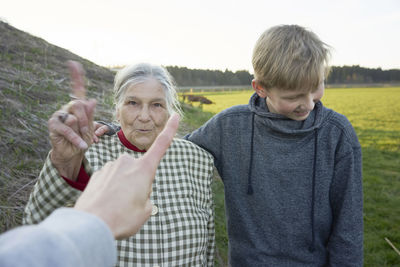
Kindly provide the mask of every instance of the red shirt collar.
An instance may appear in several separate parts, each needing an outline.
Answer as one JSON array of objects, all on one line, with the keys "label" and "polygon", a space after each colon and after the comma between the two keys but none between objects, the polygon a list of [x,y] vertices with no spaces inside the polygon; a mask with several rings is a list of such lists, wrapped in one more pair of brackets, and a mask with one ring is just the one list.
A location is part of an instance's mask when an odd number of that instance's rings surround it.
[{"label": "red shirt collar", "polygon": [[119,138],[119,139],[124,146],[131,150],[138,152],[146,152],[146,150],[142,150],[136,147],[135,145],[131,144],[125,136],[122,130],[122,128],[117,134]]}]

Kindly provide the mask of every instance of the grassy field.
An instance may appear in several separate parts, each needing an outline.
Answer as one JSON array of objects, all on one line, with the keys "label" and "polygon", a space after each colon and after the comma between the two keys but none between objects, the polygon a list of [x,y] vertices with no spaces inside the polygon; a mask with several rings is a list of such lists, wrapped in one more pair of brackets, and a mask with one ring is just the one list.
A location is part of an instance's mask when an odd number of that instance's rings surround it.
[{"label": "grassy field", "polygon": [[[400,266],[400,257],[389,245],[384,238],[388,238],[396,247],[400,249],[400,215],[399,211],[400,201],[400,88],[394,87],[392,88],[353,88],[327,89],[323,98],[324,105],[346,115],[353,125],[358,135],[363,151],[364,220],[364,266]],[[211,115],[233,105],[242,104],[247,104],[252,91],[236,91],[226,92],[214,92],[198,93],[212,100],[214,104],[202,106],[203,111],[208,112],[200,115],[201,119],[192,111],[187,114],[187,121],[195,120],[196,127],[208,119]],[[214,193],[216,205],[216,220],[217,242],[219,257],[217,265],[223,266],[226,261],[227,242],[225,224],[223,194],[223,187],[221,181],[216,181],[214,185]]]}]

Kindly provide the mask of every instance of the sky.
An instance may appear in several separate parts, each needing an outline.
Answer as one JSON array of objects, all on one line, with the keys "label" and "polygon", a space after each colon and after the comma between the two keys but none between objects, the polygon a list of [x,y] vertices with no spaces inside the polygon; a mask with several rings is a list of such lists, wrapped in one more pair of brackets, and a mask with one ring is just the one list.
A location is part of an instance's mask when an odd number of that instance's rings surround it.
[{"label": "sky", "polygon": [[337,66],[350,65],[358,65],[369,68],[400,69],[400,0],[394,0],[291,0],[159,0],[20,0],[0,0],[0,19],[19,29],[46,40],[51,43],[64,48],[101,66],[114,66],[146,62],[168,66],[179,66],[198,69],[247,70],[252,73],[251,58],[253,47],[260,34],[272,26],[282,24],[297,24],[305,27],[316,33],[323,41],[332,47],[331,65]]}]

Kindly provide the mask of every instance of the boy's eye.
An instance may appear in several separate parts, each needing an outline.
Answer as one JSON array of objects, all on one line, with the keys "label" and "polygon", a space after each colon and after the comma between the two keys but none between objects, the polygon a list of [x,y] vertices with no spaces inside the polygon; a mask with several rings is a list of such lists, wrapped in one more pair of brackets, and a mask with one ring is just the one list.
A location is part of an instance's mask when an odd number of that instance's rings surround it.
[{"label": "boy's eye", "polygon": [[296,96],[293,96],[295,97],[287,97],[284,99],[291,101],[296,100],[300,97]]}]

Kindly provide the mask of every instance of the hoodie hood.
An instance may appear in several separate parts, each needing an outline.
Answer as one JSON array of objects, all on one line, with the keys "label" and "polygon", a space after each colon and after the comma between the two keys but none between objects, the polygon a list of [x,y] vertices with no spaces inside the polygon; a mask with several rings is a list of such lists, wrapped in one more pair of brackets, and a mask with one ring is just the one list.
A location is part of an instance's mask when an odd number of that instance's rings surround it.
[{"label": "hoodie hood", "polygon": [[269,112],[268,107],[266,103],[266,99],[259,97],[255,92],[251,97],[249,103],[249,107],[253,114],[261,117],[261,119],[256,121],[265,124],[272,130],[279,133],[292,135],[293,134],[307,134],[321,127],[322,124],[325,120],[328,114],[324,108],[321,102],[316,102],[314,109],[310,113],[306,120],[302,121],[296,121],[279,114]]}]

